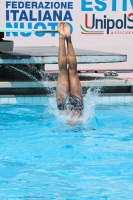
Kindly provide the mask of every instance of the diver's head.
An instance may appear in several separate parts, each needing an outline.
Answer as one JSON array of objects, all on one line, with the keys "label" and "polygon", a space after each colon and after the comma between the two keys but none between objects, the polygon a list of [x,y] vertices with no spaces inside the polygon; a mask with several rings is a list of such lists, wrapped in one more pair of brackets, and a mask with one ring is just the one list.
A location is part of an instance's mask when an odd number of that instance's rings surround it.
[{"label": "diver's head", "polygon": [[69,117],[68,119],[67,117],[67,123],[72,126],[76,125],[80,123],[81,123],[81,117],[83,113],[81,113],[83,112],[79,110],[73,111],[75,110],[71,111],[68,113]]}]

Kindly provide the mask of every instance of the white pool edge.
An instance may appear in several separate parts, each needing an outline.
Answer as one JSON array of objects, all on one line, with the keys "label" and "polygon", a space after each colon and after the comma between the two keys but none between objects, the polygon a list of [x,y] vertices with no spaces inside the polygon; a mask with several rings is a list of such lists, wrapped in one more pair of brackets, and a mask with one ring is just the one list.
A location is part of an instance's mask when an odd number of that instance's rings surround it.
[{"label": "white pool edge", "polygon": [[[4,104],[11,105],[44,105],[48,104],[48,98],[55,98],[54,96],[50,97],[52,96],[34,96],[29,95],[31,96],[24,95],[26,96],[10,95],[1,95],[0,98],[0,105],[6,105]],[[97,97],[96,102],[97,105],[109,105],[119,103],[117,104],[123,103],[121,104],[133,103],[133,94],[127,94],[115,95],[112,94],[108,95],[101,95]]]}]

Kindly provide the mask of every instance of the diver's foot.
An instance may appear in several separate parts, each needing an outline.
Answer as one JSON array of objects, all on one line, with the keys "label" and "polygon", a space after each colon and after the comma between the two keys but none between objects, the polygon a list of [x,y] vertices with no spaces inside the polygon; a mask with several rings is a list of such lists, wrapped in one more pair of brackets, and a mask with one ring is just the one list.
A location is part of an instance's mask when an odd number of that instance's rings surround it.
[{"label": "diver's foot", "polygon": [[67,37],[70,37],[71,36],[70,31],[70,26],[68,24],[64,23],[64,31]]},{"label": "diver's foot", "polygon": [[64,23],[62,22],[60,22],[57,27],[58,33],[59,31],[60,38],[65,39],[66,39],[66,34],[64,30]]}]

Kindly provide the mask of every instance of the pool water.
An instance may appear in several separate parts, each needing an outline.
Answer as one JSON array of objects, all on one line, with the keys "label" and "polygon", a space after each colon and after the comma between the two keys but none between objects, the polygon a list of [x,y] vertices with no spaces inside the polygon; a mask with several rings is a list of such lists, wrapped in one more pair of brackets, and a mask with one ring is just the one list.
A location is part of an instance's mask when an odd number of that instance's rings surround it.
[{"label": "pool water", "polygon": [[86,120],[84,124],[73,126],[68,125],[59,117],[50,111],[47,104],[42,106],[19,105],[1,105],[0,108],[0,199],[36,199],[49,200],[53,199],[66,200],[79,200],[83,199],[102,200],[110,200],[133,199],[133,104],[123,105],[114,105],[96,106],[94,114]]}]

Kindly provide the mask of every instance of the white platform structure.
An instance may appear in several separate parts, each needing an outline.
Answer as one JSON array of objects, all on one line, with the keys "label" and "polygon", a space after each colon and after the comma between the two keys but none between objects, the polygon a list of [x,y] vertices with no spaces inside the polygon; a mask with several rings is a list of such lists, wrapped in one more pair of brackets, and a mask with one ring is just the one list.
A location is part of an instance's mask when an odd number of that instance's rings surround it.
[{"label": "white platform structure", "polygon": [[[58,64],[58,47],[52,46],[45,47],[47,46],[41,47],[30,47],[24,46],[26,47],[14,47],[13,51],[11,52],[0,52],[0,65],[11,64],[15,64],[19,65],[26,64]],[[100,63],[107,63],[126,62],[127,60],[127,55],[113,53],[109,53],[105,52],[95,51],[80,49],[75,49],[75,53],[77,58],[77,62],[80,64]]]},{"label": "white platform structure", "polygon": [[[34,65],[39,64],[37,65],[54,64],[58,64],[58,47],[53,46],[49,47],[21,47],[13,47],[14,44],[13,41],[5,41],[3,40],[5,31],[6,32],[29,32],[40,33],[44,32],[48,34],[51,33],[58,33],[58,30],[54,30],[36,29],[28,29],[8,28],[0,28],[0,65],[25,65],[30,64]],[[75,53],[77,58],[77,63],[80,64],[101,63],[110,63],[123,62],[127,61],[127,55],[118,54],[114,53],[109,53],[105,52],[95,51],[80,49],[75,49]]]},{"label": "white platform structure", "polygon": [[[52,46],[35,47],[37,46],[29,47],[30,46],[21,47],[13,47],[13,41],[10,41],[10,49],[8,44],[3,40],[4,36],[2,32],[44,32],[49,33],[53,32],[56,33],[59,31],[45,30],[38,30],[34,29],[30,30],[20,29],[10,29],[0,28],[0,71],[1,69],[0,95],[2,95],[0,101],[6,103],[4,95],[36,95],[49,94],[50,91],[49,88],[56,88],[56,80],[54,81],[51,80],[47,81],[38,80],[36,77],[38,69],[42,69],[43,75],[48,73],[44,73],[45,69],[45,64],[49,64],[49,66],[52,64],[58,64],[58,47]],[[127,62],[127,55],[116,53],[110,53],[98,51],[94,51],[82,49],[75,49],[75,52],[78,64],[91,64],[106,63],[110,63]],[[121,91],[121,88],[128,92],[133,92],[132,86],[133,88],[132,83],[127,82],[121,77],[119,78],[115,77],[116,80],[109,81],[105,81],[105,87],[109,88],[108,90],[110,91],[110,87],[112,88],[116,87],[120,87],[119,91]],[[31,81],[28,81],[22,78],[18,81],[19,80],[15,81],[17,72],[23,72],[24,75],[29,74],[32,70],[30,69],[35,67],[35,71],[30,75],[35,75],[34,79],[31,79]],[[81,81],[82,86],[85,88],[89,88],[94,81],[96,85],[95,76],[94,73],[93,82],[88,79],[90,81]],[[91,69],[87,65],[88,71],[93,71],[98,72],[93,66],[92,64]],[[6,75],[7,79],[2,80]],[[96,86],[99,86],[99,81],[98,81]],[[12,100],[16,102],[16,97]],[[13,75],[15,75],[15,78],[12,79]],[[12,99],[7,102],[11,103]],[[51,71],[50,66],[48,71]],[[31,98],[30,96],[26,98]],[[28,71],[24,71],[28,69]],[[37,98],[39,97],[34,97]]]}]

